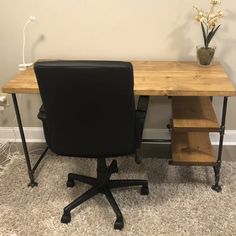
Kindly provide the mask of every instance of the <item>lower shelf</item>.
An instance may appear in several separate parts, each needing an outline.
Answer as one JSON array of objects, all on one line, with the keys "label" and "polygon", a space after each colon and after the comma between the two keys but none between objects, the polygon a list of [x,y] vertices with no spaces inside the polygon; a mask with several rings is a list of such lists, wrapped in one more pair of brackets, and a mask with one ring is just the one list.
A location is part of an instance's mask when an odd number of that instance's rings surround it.
[{"label": "lower shelf", "polygon": [[172,132],[172,158],[169,163],[169,164],[176,165],[199,165],[214,166],[216,163],[216,158],[214,157],[212,148],[208,132]]}]

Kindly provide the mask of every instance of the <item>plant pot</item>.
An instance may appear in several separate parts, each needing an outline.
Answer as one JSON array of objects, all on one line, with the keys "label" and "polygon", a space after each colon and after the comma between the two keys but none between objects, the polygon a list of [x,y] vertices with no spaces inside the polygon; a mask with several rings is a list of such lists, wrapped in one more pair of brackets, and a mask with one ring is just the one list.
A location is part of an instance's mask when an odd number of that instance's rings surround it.
[{"label": "plant pot", "polygon": [[197,56],[198,64],[201,66],[206,66],[206,67],[211,65],[213,61],[216,48],[217,47],[210,47],[206,48],[203,46],[197,46]]}]

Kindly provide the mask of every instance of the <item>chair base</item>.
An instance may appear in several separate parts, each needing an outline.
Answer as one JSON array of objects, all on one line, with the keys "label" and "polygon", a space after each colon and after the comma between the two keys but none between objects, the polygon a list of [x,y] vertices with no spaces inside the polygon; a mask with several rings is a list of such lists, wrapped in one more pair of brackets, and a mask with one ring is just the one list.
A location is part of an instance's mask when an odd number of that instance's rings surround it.
[{"label": "chair base", "polygon": [[99,193],[105,194],[106,197],[113,209],[116,215],[116,220],[114,224],[114,229],[118,229],[120,230],[124,227],[124,223],[122,214],[110,190],[114,188],[133,186],[142,186],[141,191],[141,195],[148,195],[149,192],[147,180],[109,180],[112,173],[118,173],[117,161],[113,160],[111,164],[107,168],[106,163],[104,158],[99,158],[101,159],[97,159],[97,178],[90,177],[71,173],[68,174],[67,187],[73,187],[75,184],[75,180],[88,184],[93,186],[89,190],[77,198],[67,206],[64,209],[63,215],[61,219],[61,223],[69,223],[71,220],[71,216],[70,212],[75,208],[84,202],[88,200]]}]

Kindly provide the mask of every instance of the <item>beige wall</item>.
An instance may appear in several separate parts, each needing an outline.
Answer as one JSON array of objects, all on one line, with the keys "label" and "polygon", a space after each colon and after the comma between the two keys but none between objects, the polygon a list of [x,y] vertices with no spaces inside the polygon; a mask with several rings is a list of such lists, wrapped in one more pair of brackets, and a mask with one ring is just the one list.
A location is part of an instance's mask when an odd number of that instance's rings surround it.
[{"label": "beige wall", "polygon": [[[168,0],[164,1],[150,0],[51,0],[0,0],[0,86],[17,73],[18,64],[22,62],[21,56],[22,42],[22,27],[30,15],[36,16],[37,21],[28,28],[26,55],[27,61],[34,61],[41,58],[72,59],[93,59],[128,60],[195,60],[195,46],[202,42],[200,27],[194,20],[193,5],[208,7],[208,0]],[[225,0],[222,7],[225,14],[222,25],[215,39],[215,43],[217,47],[217,55],[231,78],[236,85],[236,32],[235,28],[236,14],[236,4],[234,0]],[[170,119],[170,106],[167,98],[152,98],[146,126],[150,128],[163,128]],[[23,115],[24,126],[41,126],[36,117],[38,108],[41,102],[38,95],[22,95],[20,99],[20,105]],[[16,126],[12,104],[8,107],[4,113],[0,113],[0,126]],[[227,129],[236,129],[236,114],[235,110],[236,98],[230,98],[227,121]],[[218,117],[220,116],[222,100],[218,97],[214,102]]]}]

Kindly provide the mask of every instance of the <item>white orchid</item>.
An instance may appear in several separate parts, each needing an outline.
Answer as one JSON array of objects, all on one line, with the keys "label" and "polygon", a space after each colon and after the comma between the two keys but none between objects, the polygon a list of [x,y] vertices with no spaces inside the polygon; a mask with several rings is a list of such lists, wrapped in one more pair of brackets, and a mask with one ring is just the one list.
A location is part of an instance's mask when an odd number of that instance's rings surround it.
[{"label": "white orchid", "polygon": [[211,0],[211,4],[214,5],[220,5],[221,4],[221,0]]},{"label": "white orchid", "polygon": [[219,9],[216,13],[215,8],[216,6],[221,4],[221,0],[211,0],[210,2],[211,6],[210,10],[207,12],[194,6],[194,8],[197,12],[197,14],[195,17],[196,20],[201,23],[201,24],[203,35],[204,40],[205,48],[208,48],[208,46],[213,37],[218,29],[219,29],[220,25],[216,26],[217,22],[223,17],[223,12],[220,10]]}]

